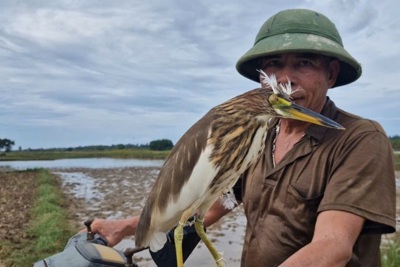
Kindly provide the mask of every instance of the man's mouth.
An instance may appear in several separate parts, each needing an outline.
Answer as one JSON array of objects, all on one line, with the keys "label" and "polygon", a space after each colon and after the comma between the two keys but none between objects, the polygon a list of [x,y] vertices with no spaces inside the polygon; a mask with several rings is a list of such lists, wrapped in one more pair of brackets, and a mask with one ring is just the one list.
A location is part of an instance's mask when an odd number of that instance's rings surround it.
[{"label": "man's mouth", "polygon": [[294,90],[290,96],[290,99],[297,104],[298,104],[304,101],[305,100],[304,96],[304,92],[303,94],[302,89],[298,88],[299,89]]},{"label": "man's mouth", "polygon": [[292,97],[291,95],[291,99],[294,103],[298,104],[302,102],[303,100],[304,102],[304,98],[300,97]]}]

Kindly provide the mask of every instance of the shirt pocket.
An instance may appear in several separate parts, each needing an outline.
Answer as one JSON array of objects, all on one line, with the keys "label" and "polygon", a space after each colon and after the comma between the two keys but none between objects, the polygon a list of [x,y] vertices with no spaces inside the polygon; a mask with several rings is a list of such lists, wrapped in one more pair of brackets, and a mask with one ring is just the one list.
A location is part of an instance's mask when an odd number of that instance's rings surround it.
[{"label": "shirt pocket", "polygon": [[306,244],[310,243],[314,232],[317,215],[317,211],[320,203],[323,197],[323,194],[317,196],[312,198],[304,198],[292,185],[288,185],[284,211],[285,211],[285,232],[286,236],[290,241],[299,246],[303,246]]}]

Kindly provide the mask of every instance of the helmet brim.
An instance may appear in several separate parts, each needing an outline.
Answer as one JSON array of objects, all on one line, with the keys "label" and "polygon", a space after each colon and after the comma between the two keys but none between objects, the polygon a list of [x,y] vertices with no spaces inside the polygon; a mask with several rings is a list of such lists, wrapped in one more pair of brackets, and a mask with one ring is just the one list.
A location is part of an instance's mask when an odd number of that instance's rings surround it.
[{"label": "helmet brim", "polygon": [[286,33],[272,36],[260,40],[237,61],[236,68],[240,74],[256,82],[259,82],[259,59],[266,56],[290,53],[312,53],[319,54],[335,58],[340,61],[340,70],[336,82],[332,87],[336,87],[351,83],[358,79],[361,75],[362,71],[361,65],[339,44],[327,38],[318,35],[302,33]]}]

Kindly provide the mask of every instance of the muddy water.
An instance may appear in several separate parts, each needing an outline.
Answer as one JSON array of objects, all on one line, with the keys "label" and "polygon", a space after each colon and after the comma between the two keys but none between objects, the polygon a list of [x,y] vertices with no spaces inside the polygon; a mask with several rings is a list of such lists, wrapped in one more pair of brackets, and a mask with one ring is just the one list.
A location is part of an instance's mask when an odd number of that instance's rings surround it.
[{"label": "muddy water", "polygon": [[[62,178],[64,191],[71,196],[71,208],[76,217],[75,222],[82,222],[88,218],[94,217],[116,219],[139,214],[144,205],[146,197],[159,171],[159,167],[131,167],[127,168],[103,168],[99,169],[85,168],[57,168],[51,171]],[[240,206],[238,209],[233,211],[207,230],[207,234],[213,241],[218,250],[222,252],[230,267],[240,266],[240,259],[243,242],[246,221]],[[206,247],[200,242],[198,246],[186,262],[185,266],[214,266],[213,260]],[[140,267],[155,266],[147,250],[137,254],[136,260]],[[134,247],[134,240],[128,237],[115,247],[122,250],[128,247]]]},{"label": "muddy water", "polygon": [[23,170],[37,168],[44,168],[48,169],[61,168],[91,168],[89,169],[98,168],[113,168],[136,167],[161,167],[164,161],[162,160],[133,159],[126,159],[104,158],[73,158],[71,159],[41,160],[15,161],[0,161],[0,168],[8,168],[12,169]]}]

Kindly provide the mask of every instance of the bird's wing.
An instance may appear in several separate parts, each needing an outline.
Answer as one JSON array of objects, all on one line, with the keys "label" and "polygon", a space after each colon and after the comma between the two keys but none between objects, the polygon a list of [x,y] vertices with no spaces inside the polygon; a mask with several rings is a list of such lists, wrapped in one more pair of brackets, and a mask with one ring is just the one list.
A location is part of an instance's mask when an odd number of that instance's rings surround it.
[{"label": "bird's wing", "polygon": [[[141,244],[148,245],[146,241],[152,238],[149,236],[159,231],[166,231],[177,224],[183,211],[190,207],[199,197],[205,193],[209,185],[218,171],[214,169],[209,160],[210,149],[207,145],[211,122],[214,120],[215,114],[214,109],[212,109],[186,132],[176,144],[161,169],[158,177],[149,195],[141,216],[135,236],[136,245]],[[153,225],[161,226],[165,229],[153,229]]]},{"label": "bird's wing", "polygon": [[[161,170],[156,183],[152,191],[157,192],[158,201],[157,206],[162,207],[165,203],[169,203],[168,198],[172,197],[176,202],[176,198],[184,186],[190,179],[199,164],[205,164],[204,161],[208,161],[207,152],[207,142],[209,134],[211,122],[214,120],[215,115],[214,110],[211,110],[191,127],[180,139],[174,147]],[[168,191],[168,194],[163,193]]]}]

